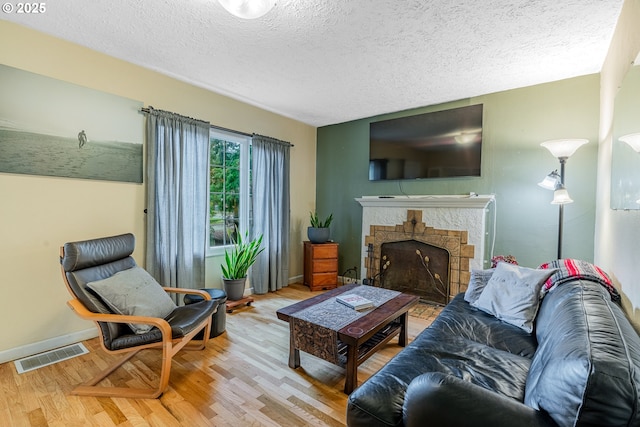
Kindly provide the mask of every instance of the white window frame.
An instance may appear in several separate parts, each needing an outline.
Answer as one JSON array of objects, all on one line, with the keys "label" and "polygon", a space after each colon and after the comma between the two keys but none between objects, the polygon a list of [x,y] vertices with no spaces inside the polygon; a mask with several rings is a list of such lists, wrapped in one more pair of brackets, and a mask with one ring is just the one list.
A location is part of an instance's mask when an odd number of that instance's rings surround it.
[{"label": "white window frame", "polygon": [[[250,151],[251,137],[244,135],[213,128],[210,129],[210,140],[215,139],[224,140],[229,142],[238,143],[240,146],[240,199],[239,222],[239,231],[243,236],[249,228],[250,212]],[[207,250],[207,256],[223,256],[227,247],[228,249],[231,245],[223,246],[209,246]],[[210,220],[209,216],[211,199],[210,193],[208,193],[209,205],[207,210],[208,222],[210,225]],[[208,224],[207,228],[207,242],[210,242],[210,227]],[[210,183],[207,187],[209,192]]]}]

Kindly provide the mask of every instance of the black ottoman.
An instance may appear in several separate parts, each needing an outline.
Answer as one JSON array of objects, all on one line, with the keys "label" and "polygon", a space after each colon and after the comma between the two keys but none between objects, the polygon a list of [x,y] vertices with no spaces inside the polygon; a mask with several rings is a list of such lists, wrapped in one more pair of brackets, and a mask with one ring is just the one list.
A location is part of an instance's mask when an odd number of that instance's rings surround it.
[{"label": "black ottoman", "polygon": [[[223,290],[217,289],[200,289],[206,292],[210,295],[212,300],[218,301],[219,305],[217,311],[212,316],[212,324],[210,334],[210,338],[216,337],[224,332],[226,327],[226,309],[225,304],[227,300],[227,295]],[[184,301],[185,305],[191,304],[196,302],[203,301],[202,297],[198,295],[186,294],[184,297]],[[194,339],[202,339],[203,335],[202,330]]]}]

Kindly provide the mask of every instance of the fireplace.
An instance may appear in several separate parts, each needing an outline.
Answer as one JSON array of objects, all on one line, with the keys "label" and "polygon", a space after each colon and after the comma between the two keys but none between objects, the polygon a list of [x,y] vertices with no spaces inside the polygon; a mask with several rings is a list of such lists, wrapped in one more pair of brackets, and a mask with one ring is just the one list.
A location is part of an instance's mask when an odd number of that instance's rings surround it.
[{"label": "fireplace", "polygon": [[468,231],[434,229],[422,222],[422,210],[407,210],[406,222],[392,226],[376,225],[371,226],[370,235],[365,237],[365,243],[368,249],[365,261],[367,284],[419,295],[425,301],[446,305],[452,296],[465,289],[470,277],[470,259],[474,259],[474,246],[468,244]]},{"label": "fireplace", "polygon": [[450,266],[449,262],[450,254],[446,249],[412,239],[408,240],[382,243],[380,252],[381,256],[379,270],[379,282],[381,287],[420,296],[424,300],[443,305],[448,304]]},{"label": "fireplace", "polygon": [[374,285],[418,295],[422,300],[444,305],[456,294],[466,289],[472,269],[490,268],[490,254],[485,249],[490,237],[488,231],[492,219],[487,217],[490,203],[494,200],[493,196],[474,196],[366,196],[356,200],[363,206],[362,225],[362,278]]}]

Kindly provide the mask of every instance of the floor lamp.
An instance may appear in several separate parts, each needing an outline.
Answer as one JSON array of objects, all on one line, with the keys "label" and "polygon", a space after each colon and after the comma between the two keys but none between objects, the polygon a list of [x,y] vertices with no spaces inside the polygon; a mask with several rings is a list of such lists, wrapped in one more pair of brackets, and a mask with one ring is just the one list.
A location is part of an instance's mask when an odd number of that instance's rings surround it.
[{"label": "floor lamp", "polygon": [[543,142],[540,145],[548,149],[554,157],[558,158],[560,165],[560,173],[558,174],[557,170],[549,174],[543,181],[539,183],[541,187],[554,190],[554,197],[551,204],[557,204],[559,208],[558,240],[557,255],[558,260],[562,258],[562,248],[564,205],[573,202],[564,186],[565,166],[568,158],[573,155],[578,148],[589,141],[585,139],[560,139]]}]

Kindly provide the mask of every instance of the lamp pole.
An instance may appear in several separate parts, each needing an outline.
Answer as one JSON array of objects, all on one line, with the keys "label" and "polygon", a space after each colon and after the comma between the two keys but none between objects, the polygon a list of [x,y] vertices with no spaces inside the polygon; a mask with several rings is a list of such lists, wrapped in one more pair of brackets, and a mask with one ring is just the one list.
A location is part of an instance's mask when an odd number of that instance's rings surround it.
[{"label": "lamp pole", "polygon": [[588,143],[588,139],[560,139],[543,142],[540,145],[548,149],[554,157],[558,158],[560,162],[560,181],[554,191],[554,198],[551,204],[559,204],[558,246],[557,251],[557,256],[560,260],[562,256],[562,251],[564,204],[573,202],[569,196],[564,184],[565,166],[567,159],[581,146]]},{"label": "lamp pole", "polygon": [[[564,204],[559,204],[559,217],[558,236],[557,259],[562,259],[562,251],[563,229]],[[567,157],[559,157],[560,165],[560,182],[564,187],[564,182],[565,166],[567,159]]]}]

